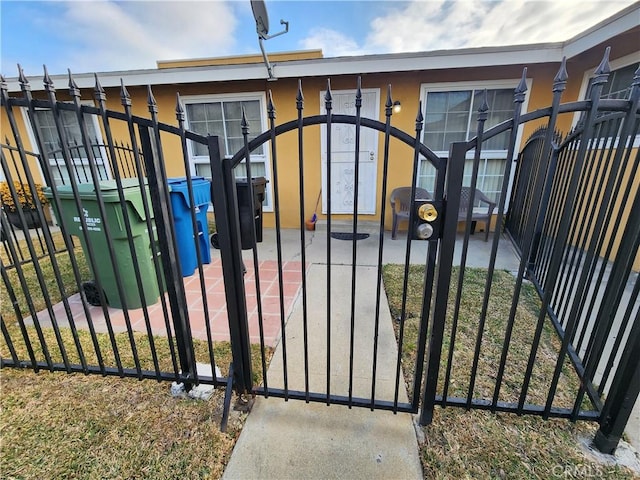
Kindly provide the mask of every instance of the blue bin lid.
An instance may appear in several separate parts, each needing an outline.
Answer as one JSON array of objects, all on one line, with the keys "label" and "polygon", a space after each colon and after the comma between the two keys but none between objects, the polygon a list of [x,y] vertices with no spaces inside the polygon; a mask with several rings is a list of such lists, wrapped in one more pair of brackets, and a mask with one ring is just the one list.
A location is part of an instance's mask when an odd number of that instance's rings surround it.
[{"label": "blue bin lid", "polygon": [[[184,183],[186,186],[187,182],[187,177],[173,177],[167,179],[169,185],[176,184]],[[193,183],[199,183],[203,181],[208,181],[202,176],[192,176],[191,178]]]},{"label": "blue bin lid", "polygon": [[[211,200],[210,181],[201,176],[194,176],[192,179],[193,195],[196,206],[208,205]],[[186,177],[175,177],[173,178],[168,178],[167,181],[169,188],[170,194],[181,196],[187,207],[190,207],[188,185]]]}]

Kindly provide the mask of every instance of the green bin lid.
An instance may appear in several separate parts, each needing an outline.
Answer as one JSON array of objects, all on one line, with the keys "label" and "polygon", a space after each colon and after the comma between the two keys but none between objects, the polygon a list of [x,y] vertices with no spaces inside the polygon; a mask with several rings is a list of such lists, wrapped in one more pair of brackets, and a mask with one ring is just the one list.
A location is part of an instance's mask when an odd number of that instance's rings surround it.
[{"label": "green bin lid", "polygon": [[[138,178],[126,178],[121,180],[125,200],[130,203],[137,213],[141,220],[145,220],[144,207],[140,191]],[[119,203],[120,199],[116,180],[101,180],[98,183],[104,203]],[[77,188],[78,194],[81,200],[97,200],[96,192],[94,183],[85,183],[77,184]],[[74,199],[74,194],[71,185],[62,185],[56,187],[59,198],[64,199]],[[53,196],[51,188],[48,187],[44,189],[45,196],[51,199]],[[147,185],[147,179],[142,181]]]}]

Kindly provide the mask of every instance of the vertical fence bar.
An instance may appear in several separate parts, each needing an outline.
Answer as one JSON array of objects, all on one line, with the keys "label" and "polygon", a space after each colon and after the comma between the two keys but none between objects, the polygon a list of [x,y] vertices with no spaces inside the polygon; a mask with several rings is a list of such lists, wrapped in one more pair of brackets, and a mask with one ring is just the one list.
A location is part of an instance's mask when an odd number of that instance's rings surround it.
[{"label": "vertical fence bar", "polygon": [[380,321],[380,306],[382,291],[382,271],[383,253],[385,230],[385,222],[387,199],[389,155],[390,139],[391,118],[393,111],[393,102],[391,96],[391,85],[389,84],[387,88],[387,96],[385,106],[385,114],[386,120],[385,124],[384,141],[383,171],[382,182],[382,193],[380,203],[381,214],[379,232],[379,243],[377,263],[376,298],[374,324],[372,373],[371,396],[371,402],[370,407],[373,412],[375,404],[376,380],[377,372],[378,350],[379,325]]},{"label": "vertical fence bar", "polygon": [[[69,72],[70,79],[69,92],[73,99],[73,104],[83,144],[88,147],[84,149],[87,157],[100,216],[103,220],[102,226],[106,242],[109,259],[112,265],[117,291],[121,302],[130,345],[138,378],[142,380],[142,373],[134,335],[127,301],[122,280],[123,277],[115,250],[111,228],[106,209],[99,178],[96,158],[90,146],[90,140],[85,121],[85,115],[80,99],[80,90],[74,83]],[[92,243],[89,230],[84,230],[86,244]],[[61,121],[57,121],[58,126],[64,128]],[[93,273],[99,277],[99,269]],[[78,216],[83,217],[81,210]]]},{"label": "vertical fence bar", "polygon": [[[416,371],[414,379],[413,404],[417,410],[420,399],[420,388],[425,364],[424,359],[427,346],[427,336],[429,325],[429,315],[434,311],[433,302],[434,291],[433,286],[435,280],[437,268],[437,261],[439,249],[439,241],[430,241],[427,245],[427,254],[425,270],[424,288],[422,294],[423,299],[422,304],[422,309],[420,313],[420,330],[418,338],[418,352],[416,358]],[[446,170],[444,162],[441,162],[437,169],[434,193],[434,198],[439,199],[443,199],[444,197]],[[442,202],[444,206],[446,211],[446,203]]]},{"label": "vertical fence bar", "polygon": [[[148,339],[157,380],[160,381],[160,369],[152,331],[149,313],[147,303],[147,296],[145,292],[142,276],[138,265],[140,264],[135,245],[133,242],[134,237],[131,225],[131,221],[127,204],[127,200],[124,193],[120,169],[116,155],[110,123],[106,110],[106,94],[99,81],[96,74],[95,79],[94,96],[99,108],[103,129],[106,139],[108,151],[111,158],[111,167],[116,183],[119,200],[123,217],[123,221],[128,241],[136,283],[142,302],[143,313]],[[69,72],[69,82],[74,98],[79,99],[79,90],[71,76],[71,72]],[[153,231],[149,231],[150,242],[154,242]],[[141,196],[146,196],[146,189],[141,189]]]},{"label": "vertical fence bar", "polygon": [[331,225],[332,221],[331,214],[331,192],[332,190],[331,185],[332,141],[332,100],[330,80],[327,80],[327,88],[325,96],[325,105],[327,120],[326,125],[327,137],[326,135],[327,149],[327,177],[326,181],[327,217],[327,243],[326,256],[327,264],[327,284],[326,333],[327,346],[326,365],[326,404],[330,405],[331,369]]},{"label": "vertical fence bar", "polygon": [[[207,339],[207,343],[209,360],[212,370],[212,374],[215,385],[217,382],[215,371],[215,357],[213,347],[213,341],[211,331],[211,326],[203,267],[203,254],[201,250],[198,225],[195,210],[196,206],[196,202],[189,165],[189,157],[187,146],[185,124],[185,113],[182,106],[179,93],[176,93],[176,107],[175,112],[178,123],[182,155],[185,172],[190,209],[191,228],[194,234],[194,245],[199,276],[200,290],[202,294],[202,301]],[[203,225],[203,236],[205,233],[205,229],[208,229],[208,225]],[[209,206],[207,202],[206,209]]]},{"label": "vertical fence bar", "polygon": [[[4,339],[9,349],[13,364],[16,366],[21,366],[21,364],[18,357],[10,335],[7,329],[5,323],[4,318],[0,313],[0,326],[2,333]],[[0,357],[0,368],[2,368],[3,359]]]},{"label": "vertical fence bar", "polygon": [[[264,329],[264,323],[261,284],[259,271],[260,267],[257,244],[257,234],[254,220],[255,210],[255,199],[254,195],[252,171],[251,152],[248,145],[249,141],[249,127],[244,108],[242,109],[241,128],[243,139],[243,146],[245,157],[245,164],[247,179],[247,193],[249,204],[246,208],[248,209],[247,214],[251,220],[248,222],[249,226],[249,232],[251,239],[251,245],[256,295],[256,301],[260,339],[262,366],[263,375],[265,390],[268,390],[268,384],[265,354]],[[286,346],[283,350],[284,377],[285,391],[288,391],[288,384],[286,362]],[[239,210],[238,215],[242,215],[241,210]]]},{"label": "vertical fence bar", "polygon": [[208,145],[212,178],[212,194],[216,218],[225,289],[233,359],[233,373],[235,390],[240,394],[249,393],[253,390],[252,368],[247,311],[243,275],[243,268],[238,207],[235,179],[231,162],[222,159],[222,147],[217,136],[208,136]]},{"label": "vertical fence bar", "polygon": [[[2,277],[7,293],[16,313],[17,320],[25,345],[27,349],[27,353],[31,362],[31,367],[37,373],[39,369],[33,348],[26,327],[22,313],[18,305],[17,298],[6,269],[1,258],[0,259],[0,276]],[[17,263],[16,267],[22,288],[24,288],[24,285],[21,266]],[[27,304],[31,312],[34,311],[30,297],[27,294]],[[4,231],[6,225],[4,217],[0,217],[1,225]],[[43,351],[48,356],[48,351],[45,343]],[[38,332],[39,325],[35,322],[36,328],[36,332]],[[7,242],[11,242],[10,238]]]},{"label": "vertical fence bar", "polygon": [[635,319],[619,364],[618,368],[601,414],[600,427],[595,436],[593,443],[602,453],[613,454],[615,451],[630,417],[635,403],[640,393],[640,363],[638,359],[640,355],[640,311]]},{"label": "vertical fence bar", "polygon": [[[420,400],[421,386],[424,370],[424,359],[426,351],[427,336],[429,323],[429,317],[432,307],[433,288],[436,272],[436,264],[438,249],[438,241],[429,241],[427,245],[427,255],[425,261],[425,267],[424,286],[422,294],[423,299],[422,303],[416,360],[414,377],[413,382],[412,406],[417,410]],[[442,198],[442,192],[437,188],[434,193],[435,198]]]},{"label": "vertical fence bar", "polygon": [[[138,185],[142,193],[145,192],[147,187],[143,178],[147,171],[147,164],[144,160],[142,152],[138,146],[138,141],[134,127],[135,123],[132,113],[132,100],[121,78],[120,100],[123,107],[127,124],[127,128],[132,148],[133,159],[138,176]],[[161,264],[160,253],[154,237],[154,231],[156,231],[156,224],[152,217],[152,208],[149,204],[149,200],[146,194],[141,196],[143,208],[145,214],[147,229],[150,233],[151,239],[150,243],[156,280],[158,285],[164,285],[164,270]],[[175,382],[180,383],[180,378],[179,369],[175,349],[167,304],[166,296],[161,293],[160,300],[164,319],[168,345],[170,352]]]},{"label": "vertical fence bar", "polygon": [[406,244],[402,296],[400,322],[398,337],[398,351],[395,368],[394,412],[397,412],[401,372],[401,368],[404,338],[408,284],[409,279],[411,247],[413,238],[413,227],[415,220],[414,203],[416,196],[416,192],[418,173],[419,152],[421,143],[421,136],[423,125],[422,103],[420,102],[415,124],[414,149],[412,163],[412,174],[408,228]]},{"label": "vertical fence bar", "polygon": [[[308,344],[308,314],[307,291],[306,264],[306,245],[305,222],[305,197],[304,174],[304,150],[303,117],[304,99],[302,88],[301,80],[298,80],[298,89],[296,97],[297,121],[298,153],[299,179],[300,211],[300,240],[301,262],[302,294],[303,320],[303,346],[305,381],[305,399],[308,404],[310,398],[309,393],[309,367]],[[266,368],[263,354],[263,369],[265,381],[265,391],[267,390],[266,377]],[[314,217],[313,222],[318,221]]]},{"label": "vertical fence bar", "polygon": [[[465,222],[465,230],[459,270],[457,289],[454,304],[454,310],[452,322],[450,346],[447,361],[446,373],[443,388],[443,398],[447,398],[456,335],[457,325],[464,282],[466,262],[471,231],[475,195],[484,130],[484,124],[488,116],[487,91],[485,88],[483,96],[483,102],[478,110],[476,144],[474,154],[470,187],[470,195],[468,201],[467,216]],[[467,407],[470,406],[478,363],[479,352],[483,333],[485,316],[481,315],[476,340],[476,347],[471,374]],[[488,232],[490,227],[490,218],[486,227]],[[508,154],[507,159],[507,165],[511,164]],[[492,278],[489,272],[487,277]],[[510,176],[505,173],[505,177]]]},{"label": "vertical fence bar", "polygon": [[426,425],[432,422],[436,396],[438,377],[439,372],[447,310],[457,227],[457,213],[459,209],[465,159],[468,146],[468,142],[455,142],[450,145],[449,159],[447,163],[446,194],[446,207],[444,219],[442,226],[442,237],[439,252],[435,304],[433,312],[433,320],[426,371],[426,377],[423,395],[423,405],[420,417],[420,425]]},{"label": "vertical fence bar", "polygon": [[353,234],[352,245],[352,263],[350,325],[349,369],[349,384],[348,388],[349,408],[352,408],[353,378],[355,329],[356,292],[357,260],[357,230],[358,208],[359,182],[359,166],[361,123],[361,108],[362,104],[361,77],[358,77],[355,101],[356,114],[355,133],[355,146],[354,161],[355,165],[354,186]]},{"label": "vertical fence bar", "polygon": [[140,138],[150,189],[151,198],[160,246],[161,257],[169,302],[172,314],[178,353],[182,374],[181,378],[187,391],[191,389],[193,382],[197,382],[197,373],[190,329],[188,322],[188,314],[180,264],[177,255],[177,248],[172,219],[173,217],[169,195],[166,174],[164,169],[157,118],[157,105],[149,86],[148,91],[148,108],[152,118],[154,138],[152,143],[151,132],[141,124],[138,133]]},{"label": "vertical fence bar", "polygon": [[285,401],[288,401],[288,377],[287,354],[286,331],[286,323],[284,301],[284,287],[282,259],[282,250],[281,227],[280,204],[279,179],[278,172],[278,160],[276,144],[276,139],[275,122],[276,114],[271,92],[269,90],[268,99],[268,111],[270,134],[270,139],[271,157],[273,169],[275,218],[276,238],[276,248],[278,272],[279,300],[281,335],[281,340],[283,360],[283,379],[284,385]]},{"label": "vertical fence bar", "polygon": [[[538,162],[539,168],[535,171],[539,175],[546,174],[546,182],[540,202],[541,205],[549,205],[552,190],[558,161],[558,152],[554,144],[550,152],[551,158],[550,158],[545,173],[541,168],[544,164],[544,159],[541,155]],[[532,244],[528,262],[527,270],[533,272],[536,267],[540,246],[542,240],[543,230],[546,215],[544,216],[539,216],[534,228]],[[551,141],[555,143],[556,137],[554,134]]]},{"label": "vertical fence bar", "polygon": [[[496,223],[496,230],[494,235],[485,284],[483,302],[480,318],[483,325],[488,309],[488,304],[500,237],[509,180],[515,149],[515,145],[518,132],[521,111],[527,90],[526,79],[527,68],[524,68],[520,82],[514,91],[514,112],[507,153],[506,167],[504,172]],[[502,354],[506,362],[506,357],[511,334],[512,323],[507,326]],[[473,393],[473,387],[475,380],[475,371],[473,371],[467,401],[467,407],[469,407]],[[477,370],[477,360],[479,353],[480,343],[477,343],[474,358],[474,365]],[[496,386],[499,391],[503,371],[499,371],[496,380]],[[493,406],[497,401],[497,395],[494,390],[494,395]],[[517,301],[517,296],[514,296],[514,301]],[[480,145],[475,148],[481,148]],[[473,207],[470,203],[470,209]]]},{"label": "vertical fence bar", "polygon": [[612,352],[608,360],[600,382],[600,386],[598,388],[598,393],[602,396],[610,374],[613,367],[614,361],[623,339],[623,335],[627,328],[632,315],[632,312],[640,294],[640,275],[637,275],[634,287],[629,299],[625,313],[620,325],[619,333],[616,337],[614,344],[612,348]]},{"label": "vertical fence bar", "polygon": [[[424,359],[426,351],[427,337],[429,322],[429,315],[433,311],[432,302],[434,291],[433,287],[435,279],[437,266],[436,263],[439,249],[439,241],[436,239],[429,241],[427,247],[427,257],[425,261],[425,273],[423,293],[423,298],[418,340],[418,347],[416,359],[416,368],[414,378],[414,386],[412,402],[413,407],[417,410],[420,401],[421,385],[425,363]],[[437,173],[435,182],[434,195],[434,199],[444,199],[444,194],[446,169],[443,161],[437,167]],[[419,102],[420,108],[421,111],[421,102]]]},{"label": "vertical fence bar", "polygon": [[[520,81],[514,92],[514,111],[507,152],[507,160],[501,189],[500,200],[498,204],[497,227],[494,235],[484,290],[484,294],[480,317],[480,323],[475,350],[469,391],[467,397],[467,409],[471,406],[480,353],[482,338],[490,297],[499,241],[508,186],[515,150],[516,141],[518,133],[521,111],[527,89],[526,82],[526,67]],[[506,359],[511,339],[513,321],[510,316],[506,329],[502,348],[501,361],[495,385],[491,409],[495,409],[497,403],[504,370],[503,360],[506,364]],[[519,294],[514,293],[512,306],[517,306]]]}]

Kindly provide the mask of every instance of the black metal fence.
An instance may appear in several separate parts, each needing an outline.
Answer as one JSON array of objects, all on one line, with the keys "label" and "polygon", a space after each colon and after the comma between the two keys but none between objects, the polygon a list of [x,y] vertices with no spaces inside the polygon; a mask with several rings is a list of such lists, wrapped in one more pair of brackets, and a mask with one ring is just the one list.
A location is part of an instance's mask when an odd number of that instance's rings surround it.
[{"label": "black metal fence", "polygon": [[[581,382],[571,413],[572,420],[578,418],[585,392],[600,414],[601,429],[596,440],[600,449],[611,451],[615,448],[639,391],[638,362],[632,356],[637,344],[638,293],[640,286],[637,270],[640,231],[638,227],[638,131],[640,124],[638,113],[638,71],[629,92],[629,99],[619,101],[601,100],[599,92],[606,81],[608,66],[605,58],[595,74],[589,106],[581,113],[577,126],[564,137],[550,133],[555,126],[551,117],[548,128],[534,133],[520,155],[506,228],[527,263],[523,273],[534,286],[543,301],[540,324],[544,315],[551,321],[562,342],[559,361],[566,355],[580,374]],[[560,372],[556,369],[545,409],[547,414]],[[564,111],[580,108],[578,104],[563,106]],[[628,388],[624,402],[620,391]]]},{"label": "black metal fence", "polygon": [[[464,282],[469,227],[465,235],[457,289],[450,319],[434,318],[433,363],[440,366],[439,345],[442,340],[449,348],[441,394],[435,394],[434,404],[566,418],[598,421],[601,427],[594,443],[606,453],[615,450],[640,390],[638,351],[638,275],[632,267],[638,261],[640,198],[638,188],[638,110],[640,70],[636,74],[627,100],[600,99],[600,93],[609,73],[608,51],[595,73],[589,98],[585,101],[565,104],[560,103],[567,79],[564,61],[554,80],[552,107],[521,115],[519,109],[526,87],[523,79],[515,94],[516,110],[513,119],[485,132],[481,121],[476,139],[452,146],[449,167],[464,160],[466,151],[473,151],[477,160],[480,147],[487,139],[507,130],[511,136],[508,158],[514,158],[514,144],[518,125],[546,120],[545,128],[533,134],[518,157],[506,228],[521,256],[507,321],[496,323],[490,316],[492,293],[497,280],[495,264],[499,235],[494,236],[471,359],[462,359],[456,350],[461,320],[458,316]],[[450,384],[451,371],[459,364],[471,369],[466,389]],[[563,138],[556,132],[558,116],[572,114],[578,125]],[[501,227],[511,165],[507,162],[496,223]],[[502,332],[498,341],[486,337],[495,328]],[[436,296],[436,305],[448,298]],[[487,369],[487,362],[495,362],[496,367]],[[531,288],[537,294],[531,302]],[[517,337],[525,332],[525,342]]]},{"label": "black metal fence", "polygon": [[[160,138],[164,135],[178,136],[186,153],[186,140],[207,144],[207,138],[184,131],[182,120],[177,128],[158,123],[156,102],[149,90],[149,119],[133,116],[130,97],[124,85],[121,92],[123,112],[106,111],[106,95],[96,78],[95,107],[80,103],[80,92],[70,75],[70,102],[57,100],[53,83],[45,71],[46,100],[33,98],[30,85],[20,70],[21,98],[10,98],[3,78],[1,88],[2,100],[15,146],[3,145],[1,161],[8,197],[3,199],[2,229],[5,234],[0,267],[8,301],[3,303],[2,330],[9,357],[2,358],[2,366],[55,370],[169,380],[184,383],[187,389],[198,382],[225,386],[228,377],[212,374],[198,375],[195,360],[216,365],[205,294],[202,298],[209,341],[196,352],[186,316],[188,310],[176,247],[173,219]],[[25,151],[16,120],[16,110],[26,109],[38,150],[47,153],[42,156]],[[39,170],[48,188],[40,195],[31,194],[28,209],[23,194],[40,190],[35,172]],[[39,111],[51,112],[48,138],[44,138]],[[18,220],[13,226],[7,220],[8,204],[24,206],[16,209]],[[104,141],[97,143],[88,130],[90,124],[98,125]],[[68,138],[70,118],[75,120],[75,131],[80,140]],[[197,234],[192,248],[200,261],[203,257]],[[27,216],[35,216],[39,227],[33,234]],[[53,149],[46,144],[54,132],[58,148]],[[202,261],[198,262],[203,293],[205,289]],[[195,214],[191,211],[188,222],[197,229]],[[59,226],[51,227],[52,215]]]},{"label": "black metal fence", "polygon": [[[564,61],[553,84],[553,105],[531,113],[520,112],[526,95],[526,71],[515,89],[513,118],[484,130],[489,111],[485,101],[479,111],[477,137],[451,145],[448,158],[439,158],[423,142],[423,113],[420,107],[412,135],[393,127],[391,87],[387,93],[384,122],[361,117],[362,95],[358,81],[354,115],[334,114],[332,93],[329,84],[324,99],[325,114],[305,116],[301,84],[296,97],[297,119],[276,126],[274,103],[268,98],[269,129],[250,140],[248,122],[243,118],[244,149],[224,159],[218,137],[197,135],[185,129],[185,115],[179,96],[176,107],[177,127],[159,123],[154,95],[148,90],[149,119],[133,115],[126,87],[121,88],[123,112],[105,110],[106,95],[96,78],[95,107],[80,102],[80,91],[70,77],[70,103],[57,100],[51,79],[45,74],[45,100],[34,99],[27,81],[20,71],[21,98],[11,98],[2,79],[1,97],[16,147],[3,146],[1,161],[13,204],[20,203],[13,178],[36,192],[33,159],[37,160],[48,189],[48,200],[59,223],[64,250],[57,248],[43,202],[33,197],[45,248],[39,252],[31,235],[7,237],[0,270],[12,309],[0,319],[8,357],[1,357],[2,366],[83,372],[182,382],[233,386],[236,392],[415,413],[421,409],[421,423],[430,423],[436,405],[595,421],[601,426],[596,443],[605,452],[615,449],[640,387],[638,376],[638,280],[632,268],[638,253],[640,202],[637,180],[639,74],[635,76],[628,100],[599,98],[608,70],[606,55],[595,76],[588,101],[560,104],[567,78]],[[207,256],[199,239],[200,220],[192,208],[188,214],[197,266],[198,316],[185,286],[163,150],[168,137],[179,139],[190,205],[197,205],[190,171],[188,141],[206,145],[209,153],[220,262],[218,279],[207,275]],[[317,125],[325,131],[327,182],[332,182],[332,127],[346,127],[354,142],[351,242],[337,248],[332,236],[340,227],[333,209],[338,200],[327,191],[325,223],[326,247],[321,261],[309,267],[305,201],[310,187],[305,174],[306,131],[317,136]],[[390,328],[382,279],[385,249],[390,146],[412,159],[403,181],[413,188],[402,280],[402,298],[392,347],[381,341],[383,329]],[[467,268],[474,211],[468,208],[464,234],[457,232],[463,179],[469,177],[473,206],[484,144],[500,134],[509,137],[491,251],[484,270]],[[254,240],[243,257],[244,235],[256,240],[258,226],[242,219],[234,170],[244,159],[247,176],[251,178],[251,152],[264,145],[270,152],[275,230],[276,259],[274,272],[262,269],[260,251]],[[362,266],[358,254],[360,165],[359,146],[363,133],[372,131],[382,139],[382,175],[375,265]],[[284,302],[288,267],[283,258],[281,204],[285,197],[299,211],[299,261],[293,267],[301,285],[298,316],[292,316]],[[497,260],[513,161],[518,158],[506,226],[521,256],[518,271],[511,274],[499,271]],[[297,138],[298,188],[294,199],[280,180],[278,137],[288,134]],[[216,366],[214,331],[221,321],[228,329],[233,362],[225,376],[199,374],[197,361]],[[51,153],[42,156],[25,151],[15,119],[15,108],[26,108],[38,151]],[[409,292],[410,263],[417,239],[426,240],[418,290]],[[417,197],[418,165],[425,160],[436,170],[429,200]],[[220,277],[224,287],[224,315],[214,317],[207,293]],[[58,148],[47,150],[37,110],[52,111],[50,130],[59,138]],[[519,128],[533,122],[547,125],[527,142],[521,155],[516,151]],[[276,317],[280,333],[276,358],[265,340],[267,317]],[[580,124],[564,138],[555,131],[560,115],[575,114]],[[415,342],[409,342],[409,297],[420,300]],[[362,274],[375,278],[375,301],[361,302]],[[255,298],[259,348],[252,347],[248,298]],[[263,296],[263,285],[270,279],[276,284],[276,309]],[[72,115],[80,140],[69,141],[63,120]],[[248,180],[249,213],[256,212],[256,187]],[[355,345],[365,338],[369,354],[359,359]],[[98,145],[88,125],[89,117],[105,140]],[[311,362],[310,348],[322,348],[322,362]],[[413,371],[405,400],[403,368]],[[318,287],[326,294],[326,302],[313,303]],[[476,290],[469,280],[480,275],[484,287]],[[127,269],[118,261],[123,255],[133,260]],[[197,322],[204,342],[193,340]],[[25,212],[20,208],[18,216],[26,232]],[[337,381],[336,371],[346,372],[346,382]],[[460,312],[470,297],[473,311]],[[464,172],[467,159],[472,157],[471,172]],[[119,216],[120,222],[105,221],[111,215]],[[412,347],[409,364],[403,354]],[[383,366],[392,372],[383,378]]]}]

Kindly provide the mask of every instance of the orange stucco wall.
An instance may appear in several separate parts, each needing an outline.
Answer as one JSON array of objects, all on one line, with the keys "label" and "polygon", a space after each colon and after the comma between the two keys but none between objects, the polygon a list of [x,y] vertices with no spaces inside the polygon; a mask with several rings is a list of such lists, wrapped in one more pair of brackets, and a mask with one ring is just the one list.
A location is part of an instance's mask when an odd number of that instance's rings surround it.
[{"label": "orange stucco wall", "polygon": [[[3,148],[3,153],[9,169],[9,177],[16,181],[21,177],[26,182],[24,167],[20,156],[17,151]],[[12,147],[16,147],[16,141],[14,136],[6,109],[2,108],[0,111],[0,142],[4,145],[8,144]],[[25,126],[24,117],[19,109],[14,109],[15,125],[20,133],[19,136],[22,139],[24,147],[28,152],[37,152],[37,149],[32,146],[27,134],[27,130]],[[26,155],[26,162],[32,174],[36,183],[44,183],[41,177],[40,169],[36,157],[32,155]]]},{"label": "orange stucco wall", "polygon": [[[362,75],[362,89],[380,89],[379,121],[384,122],[387,85],[392,84],[392,98],[402,102],[402,112],[393,114],[392,125],[411,134],[415,131],[415,120],[419,106],[421,85],[431,83],[514,79],[514,89],[522,73],[523,65],[423,71]],[[160,122],[176,125],[175,108],[177,91],[183,96],[271,91],[276,109],[276,125],[297,119],[296,94],[298,83],[297,79],[280,79],[271,83],[265,80],[153,86],[153,92],[158,105],[158,117]],[[285,227],[296,227],[300,224],[299,196],[299,167],[297,133],[291,132],[277,138],[277,155],[281,225]],[[304,147],[305,219],[312,214],[321,185],[320,126],[305,128]],[[528,67],[527,78],[531,79],[527,112],[548,106],[552,98],[552,83],[559,64],[534,64]],[[392,141],[389,151],[389,171],[387,179],[387,197],[393,188],[411,184],[413,150],[397,141]],[[592,67],[595,57],[605,50],[595,48],[594,52],[574,58],[568,65],[570,77],[563,95],[563,102],[577,100],[585,71]],[[302,80],[305,103],[304,116],[320,114],[320,94],[326,90],[327,78],[307,77]],[[183,159],[179,139],[170,135],[163,135],[164,155],[168,177],[185,175]],[[384,136],[379,134],[378,145],[376,214],[363,216],[363,220],[379,221],[382,190]],[[147,87],[127,86],[133,102],[133,114],[148,118]],[[331,77],[332,91],[355,89],[357,79],[355,75]],[[107,89],[107,108],[122,111],[119,89]],[[129,138],[125,123],[112,122],[114,138]],[[558,129],[566,133],[570,129],[574,116],[566,114],[558,118]],[[522,137],[523,142],[537,127],[547,123],[543,119],[524,126]],[[266,227],[274,225],[275,219],[274,212],[265,212],[264,219]],[[3,135],[8,129],[4,110],[1,118]],[[18,115],[22,137],[27,142],[21,115]],[[82,91],[84,99],[91,99],[93,91]],[[387,209],[386,225],[391,226],[391,212]],[[57,97],[66,101],[66,93],[61,89]],[[273,188],[273,177],[268,188]],[[620,55],[627,54],[623,47]]]}]

